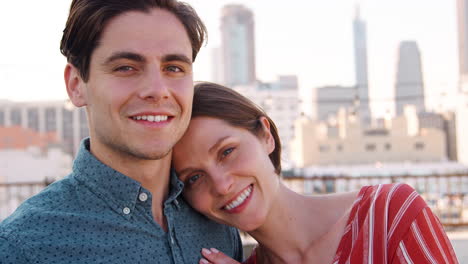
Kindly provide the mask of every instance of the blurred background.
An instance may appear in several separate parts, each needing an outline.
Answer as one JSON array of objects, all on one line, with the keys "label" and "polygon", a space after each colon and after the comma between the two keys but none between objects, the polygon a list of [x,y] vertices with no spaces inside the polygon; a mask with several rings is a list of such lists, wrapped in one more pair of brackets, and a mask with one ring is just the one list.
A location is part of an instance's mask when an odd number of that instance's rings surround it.
[{"label": "blurred background", "polygon": [[[337,192],[355,190],[364,185],[397,182],[407,182],[420,193],[438,216],[449,234],[461,263],[468,262],[468,252],[461,250],[468,247],[468,137],[464,137],[468,118],[468,0],[358,0],[284,1],[250,0],[186,0],[195,8],[206,24],[209,34],[208,43],[202,49],[194,66],[194,80],[219,82],[243,93],[263,108],[278,125],[283,146],[283,180],[296,191],[306,194]],[[71,0],[51,1],[1,1],[0,4],[0,136],[0,221],[9,215],[20,203],[52,182],[69,174],[80,140],[88,135],[85,110],[74,107],[67,99],[63,78],[65,59],[59,52],[59,44]]]}]

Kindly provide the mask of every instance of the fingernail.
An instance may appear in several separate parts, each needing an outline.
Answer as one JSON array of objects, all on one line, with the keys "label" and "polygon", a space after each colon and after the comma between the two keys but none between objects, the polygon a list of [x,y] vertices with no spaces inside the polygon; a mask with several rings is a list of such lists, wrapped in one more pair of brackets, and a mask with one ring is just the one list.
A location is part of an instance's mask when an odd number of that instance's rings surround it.
[{"label": "fingernail", "polygon": [[203,247],[202,252],[206,254],[210,254],[213,253],[209,250],[205,248],[204,249]]},{"label": "fingernail", "polygon": [[209,264],[209,263],[206,259],[202,258],[201,257],[200,262],[201,262],[205,264]]},{"label": "fingernail", "polygon": [[215,248],[211,248],[210,250],[214,253],[219,253],[219,251]]}]

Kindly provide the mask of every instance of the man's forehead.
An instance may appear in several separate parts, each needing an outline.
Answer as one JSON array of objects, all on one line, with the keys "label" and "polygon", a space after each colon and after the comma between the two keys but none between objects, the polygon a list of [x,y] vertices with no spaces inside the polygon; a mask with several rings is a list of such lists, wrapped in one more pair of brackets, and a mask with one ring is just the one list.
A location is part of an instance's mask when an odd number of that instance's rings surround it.
[{"label": "man's forehead", "polygon": [[101,55],[105,57],[100,59],[105,59],[117,53],[133,53],[145,57],[150,56],[159,56],[161,60],[162,56],[176,55],[188,57],[192,62],[192,46],[188,35],[182,23],[171,12],[161,9],[153,9],[149,12],[135,11],[129,11],[116,17],[108,23],[103,32],[100,40],[95,50],[101,49]]}]

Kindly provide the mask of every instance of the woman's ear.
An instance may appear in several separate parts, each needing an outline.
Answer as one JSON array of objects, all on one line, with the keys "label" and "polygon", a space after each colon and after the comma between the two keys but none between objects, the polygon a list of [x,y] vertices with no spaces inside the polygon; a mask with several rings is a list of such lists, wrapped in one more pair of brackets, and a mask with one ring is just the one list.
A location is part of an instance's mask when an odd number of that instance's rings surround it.
[{"label": "woman's ear", "polygon": [[78,69],[72,65],[73,64],[68,63],[65,68],[64,75],[65,82],[67,91],[69,98],[73,104],[77,107],[81,107],[87,105],[86,94],[86,86],[78,71]]},{"label": "woman's ear", "polygon": [[264,143],[265,143],[266,150],[270,155],[275,149],[275,141],[270,129],[270,123],[266,117],[265,116],[261,116],[259,120],[262,125],[262,133],[261,137],[262,137]]}]

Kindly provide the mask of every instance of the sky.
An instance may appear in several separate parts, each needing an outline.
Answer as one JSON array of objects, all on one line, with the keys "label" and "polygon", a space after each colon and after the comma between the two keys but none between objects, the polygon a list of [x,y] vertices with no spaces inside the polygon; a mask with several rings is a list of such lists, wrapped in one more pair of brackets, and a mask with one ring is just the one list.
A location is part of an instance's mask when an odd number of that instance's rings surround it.
[{"label": "sky", "polygon": [[[194,80],[211,80],[211,70],[217,65],[211,65],[211,49],[220,45],[219,23],[222,5],[231,4],[243,4],[254,12],[256,39],[256,62],[257,78],[263,81],[274,81],[278,75],[294,74],[298,76],[301,94],[308,100],[311,91],[317,87],[327,85],[354,85],[354,67],[352,25],[357,0],[293,0],[283,1],[257,0],[187,0],[197,11],[207,26],[209,34],[208,44],[202,48],[194,67]],[[456,0],[361,0],[360,4],[362,17],[367,22],[369,82],[373,110],[378,115],[383,115],[393,108],[392,103],[399,41],[412,40],[417,42],[421,52],[427,104],[434,109],[451,105],[456,96],[458,75],[456,20]],[[0,1],[0,32],[2,36],[0,43],[0,100],[5,99],[15,101],[48,100],[67,99],[63,78],[63,71],[66,61],[59,51],[60,38],[67,17],[70,0],[48,1],[22,0],[22,1]]]}]

